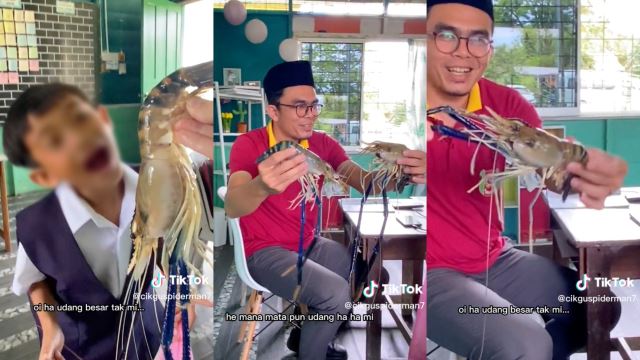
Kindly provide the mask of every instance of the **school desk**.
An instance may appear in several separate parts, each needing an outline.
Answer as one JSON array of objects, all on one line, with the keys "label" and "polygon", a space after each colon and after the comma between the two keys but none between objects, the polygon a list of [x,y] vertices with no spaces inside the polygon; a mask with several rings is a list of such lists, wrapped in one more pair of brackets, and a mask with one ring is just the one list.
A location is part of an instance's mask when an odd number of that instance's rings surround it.
[{"label": "school desk", "polygon": [[[582,295],[593,297],[611,295],[606,287],[599,287],[594,279],[597,277],[610,279],[614,277],[640,279],[640,225],[631,218],[630,213],[640,214],[640,204],[632,204],[627,208],[616,207],[599,210],[580,208],[551,208],[555,245],[562,258],[575,257],[579,259],[580,280],[585,273],[591,280]],[[631,349],[640,350],[640,330],[631,337],[611,338],[608,330],[612,315],[607,310],[607,304],[602,302],[587,302],[587,321],[588,325],[587,356],[590,359],[610,360],[610,351],[619,351],[623,359],[634,359]],[[640,280],[635,280],[634,288],[640,287]],[[626,193],[624,187],[622,193]],[[632,191],[628,187],[626,191]],[[640,302],[640,297],[636,301]]]},{"label": "school desk", "polygon": [[[390,199],[389,213],[384,233],[384,238],[380,252],[373,263],[369,279],[379,280],[382,269],[382,260],[402,260],[402,283],[407,284],[422,284],[423,269],[426,252],[426,207],[404,210],[395,210],[393,205],[398,204],[410,207],[419,203],[425,204],[421,199]],[[383,219],[382,205],[380,199],[373,198],[368,201],[363,210],[361,225],[359,230],[363,243],[364,249],[363,253],[367,264],[371,262],[373,251],[379,237]],[[366,328],[366,360],[381,359],[381,307],[367,310],[368,315],[373,315],[373,321],[367,321]],[[344,226],[346,239],[352,239],[356,233],[356,226],[358,222],[360,199],[341,199],[340,205],[345,217]],[[420,294],[382,295],[381,285],[373,302],[379,304],[418,304]],[[392,308],[390,309],[385,305],[384,309],[388,309],[404,338],[407,342],[407,350],[411,341],[411,328],[404,320],[411,317],[412,309],[404,308],[400,315]],[[420,224],[421,228],[412,228],[403,226],[396,218],[402,218],[406,215],[413,215]],[[361,301],[367,300],[362,297]]]}]

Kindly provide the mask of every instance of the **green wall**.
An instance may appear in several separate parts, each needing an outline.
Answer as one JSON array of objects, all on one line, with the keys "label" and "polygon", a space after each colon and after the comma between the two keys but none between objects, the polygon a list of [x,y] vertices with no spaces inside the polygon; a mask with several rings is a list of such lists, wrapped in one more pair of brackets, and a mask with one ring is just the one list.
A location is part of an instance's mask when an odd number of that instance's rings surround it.
[{"label": "green wall", "polygon": [[142,57],[144,64],[142,71],[142,89],[143,97],[166,76],[176,70],[181,65],[182,41],[182,6],[166,0],[145,0],[143,5],[142,40]]},{"label": "green wall", "polygon": [[[100,89],[97,98],[101,104],[124,104],[141,102],[141,67],[142,55],[141,51],[142,35],[142,0],[108,0],[108,20],[109,50],[115,52],[124,51],[127,70],[126,75],[119,75],[117,71],[111,71],[99,74]],[[104,25],[101,26],[101,37],[104,43],[105,38]],[[100,0],[100,6],[103,10],[105,5]]]},{"label": "green wall", "polygon": [[[289,33],[289,16],[285,14],[248,14],[245,23],[238,26],[234,26],[228,23],[221,12],[215,11],[214,16],[215,29],[214,36],[214,50],[215,56],[214,77],[222,86],[223,76],[223,68],[241,68],[242,72],[241,76],[243,81],[257,80],[262,81],[269,68],[283,61],[279,55],[278,49],[280,42],[287,38]],[[260,44],[251,44],[244,35],[244,24],[253,19],[260,19],[267,25],[268,35],[265,41]]]},{"label": "green wall", "polygon": [[[273,66],[283,61],[278,52],[279,44],[289,36],[289,16],[282,13],[249,13],[245,22],[237,27],[228,23],[221,12],[214,10],[214,21],[215,25],[214,38],[214,52],[215,56],[214,69],[214,79],[223,85],[223,68],[240,68],[242,81],[249,81],[256,80],[261,82],[269,69]],[[268,35],[265,41],[260,44],[251,44],[244,35],[244,24],[253,19],[260,19],[267,25]],[[252,105],[252,121],[251,128],[261,127],[260,110],[260,105]],[[236,107],[235,101],[222,106],[222,111],[230,111]],[[213,131],[218,131],[216,122]],[[234,140],[231,136],[228,140]],[[232,132],[236,130],[232,127]]]},{"label": "green wall", "polygon": [[[108,23],[109,51],[114,52],[124,51],[126,58],[127,74],[119,75],[117,71],[110,71],[99,74],[100,87],[98,97],[99,101],[104,104],[118,104],[141,103],[146,92],[155,85],[165,76],[181,65],[182,5],[166,0],[108,0]],[[101,38],[105,45],[106,33],[102,30]],[[100,3],[101,9],[104,9],[104,4]]]},{"label": "green wall", "polygon": [[107,106],[108,111],[114,126],[114,132],[122,161],[129,164],[136,164],[141,162],[138,137],[138,113],[140,105],[136,104],[122,104],[120,105]]}]

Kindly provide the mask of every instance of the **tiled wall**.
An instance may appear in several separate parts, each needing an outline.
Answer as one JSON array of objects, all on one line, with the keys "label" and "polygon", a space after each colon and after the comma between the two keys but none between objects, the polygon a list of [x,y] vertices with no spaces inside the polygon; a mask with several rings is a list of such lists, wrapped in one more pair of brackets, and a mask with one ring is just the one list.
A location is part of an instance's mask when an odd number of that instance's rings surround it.
[{"label": "tiled wall", "polygon": [[19,84],[6,84],[0,85],[0,123],[4,122],[8,108],[19,93],[34,84],[44,83],[57,81],[74,84],[84,90],[90,98],[94,98],[96,85],[95,80],[95,54],[100,45],[96,34],[99,30],[96,22],[99,16],[96,4],[86,3],[76,3],[75,15],[56,14],[56,0],[22,0],[22,10],[30,10],[35,12],[37,42],[40,62],[39,71],[19,72]]}]

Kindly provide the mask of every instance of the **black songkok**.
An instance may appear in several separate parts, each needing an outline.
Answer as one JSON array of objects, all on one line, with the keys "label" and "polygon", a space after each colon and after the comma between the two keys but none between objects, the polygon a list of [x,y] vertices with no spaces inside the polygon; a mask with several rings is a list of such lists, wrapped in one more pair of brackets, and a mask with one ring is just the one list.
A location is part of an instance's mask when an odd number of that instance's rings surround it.
[{"label": "black songkok", "polygon": [[306,85],[315,87],[311,65],[308,61],[294,61],[290,62],[284,62],[274,66],[268,71],[263,81],[264,90],[268,99],[275,93],[286,88],[291,86]]}]

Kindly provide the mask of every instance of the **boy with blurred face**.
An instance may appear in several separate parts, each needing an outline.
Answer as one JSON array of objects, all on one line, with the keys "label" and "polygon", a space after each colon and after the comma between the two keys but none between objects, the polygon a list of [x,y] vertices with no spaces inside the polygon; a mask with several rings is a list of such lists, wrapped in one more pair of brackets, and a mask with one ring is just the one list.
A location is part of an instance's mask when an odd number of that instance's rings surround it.
[{"label": "boy with blurred face", "polygon": [[[505,161],[486,148],[481,148],[475,161],[476,175],[471,175],[469,169],[476,146],[433,133],[428,126],[428,144],[427,148],[429,169],[428,197],[427,296],[427,325],[429,338],[452,351],[472,359],[564,359],[586,343],[586,316],[584,305],[559,303],[558,296],[576,294],[577,273],[539,256],[516,250],[503,239],[497,208],[489,196],[478,191],[467,193],[478,181],[479,169],[504,169]],[[535,127],[541,127],[542,123],[534,108],[514,90],[481,78],[492,56],[493,9],[491,0],[472,1],[427,0],[427,92],[429,108],[446,105],[487,115],[485,107],[489,107],[506,118],[517,118]],[[571,164],[568,169],[576,175],[571,184],[588,207],[602,208],[605,196],[621,186],[627,167],[622,160],[595,149],[589,149],[589,163],[584,167],[579,164]],[[507,315],[459,314],[458,309],[467,305],[482,307],[510,307],[563,306],[570,313],[559,315],[541,315],[547,325],[541,326],[532,315]],[[428,122],[438,122],[450,126],[461,126],[447,115],[439,114]],[[619,308],[614,308],[614,319],[619,315]]]},{"label": "boy with blurred face", "polygon": [[[291,300],[297,284],[297,275],[295,271],[283,276],[284,272],[296,263],[301,222],[300,211],[289,210],[289,204],[301,190],[298,179],[308,171],[304,156],[291,149],[279,151],[256,166],[255,161],[267,149],[284,140],[294,141],[318,155],[340,174],[345,176],[346,183],[362,192],[361,180],[367,173],[348,158],[342,147],[328,135],[312,130],[322,108],[316,94],[310,63],[305,60],[278,64],[270,69],[263,82],[269,106],[266,111],[272,120],[267,127],[252,131],[237,138],[233,146],[230,157],[231,174],[224,208],[230,217],[239,217],[249,269],[255,280],[275,294]],[[349,284],[347,280],[350,268],[350,257],[345,247],[337,242],[319,237],[304,265],[299,302],[307,305],[312,312],[331,315],[348,313],[345,303],[351,301]],[[331,341],[342,322],[306,321],[300,331],[294,329],[287,343],[288,347],[299,354],[299,359],[347,359],[346,350]],[[425,152],[407,151],[399,162],[405,164],[406,171],[415,183],[425,183]],[[314,237],[318,207],[311,208],[311,204],[306,204],[306,221],[303,233],[304,249],[308,248]]]},{"label": "boy with blurred face", "polygon": [[[12,291],[17,295],[27,294],[31,305],[45,304],[67,310],[47,311],[43,308],[33,312],[41,342],[39,360],[123,358],[126,350],[128,359],[154,359],[160,347],[160,326],[164,318],[163,307],[149,286],[155,265],[151,262],[141,292],[140,306],[145,310],[125,313],[126,340],[131,334],[131,342],[126,346],[120,341],[122,353],[115,354],[121,312],[112,311],[112,307],[125,303],[123,291],[129,280],[126,272],[131,254],[130,223],[134,213],[137,173],[122,163],[114,137],[111,121],[105,108],[93,105],[82,91],[73,86],[64,84],[34,85],[20,95],[9,108],[3,134],[4,152],[13,164],[30,168],[30,180],[41,186],[55,189],[39,201],[18,213],[16,217],[16,232],[19,245]],[[135,313],[135,320],[130,334],[131,318]]]}]

